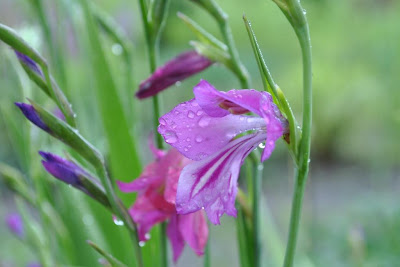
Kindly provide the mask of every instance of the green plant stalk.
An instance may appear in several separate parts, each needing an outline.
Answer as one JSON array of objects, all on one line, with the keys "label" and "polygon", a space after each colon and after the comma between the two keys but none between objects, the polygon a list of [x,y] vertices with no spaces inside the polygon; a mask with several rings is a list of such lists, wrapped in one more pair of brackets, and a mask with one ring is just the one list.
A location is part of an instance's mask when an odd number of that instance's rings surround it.
[{"label": "green plant stalk", "polygon": [[239,55],[236,48],[231,29],[228,22],[228,16],[214,0],[194,0],[192,1],[198,4],[209,12],[215,19],[219,27],[224,40],[227,46],[229,55],[231,56],[232,69],[239,80],[242,88],[248,89],[250,85],[250,78],[246,69],[240,60]]},{"label": "green plant stalk", "polygon": [[288,9],[290,12],[290,17],[286,14],[294,29],[300,44],[303,63],[303,118],[302,137],[300,142],[298,160],[298,166],[296,169],[296,176],[289,229],[287,245],[284,262],[284,267],[289,267],[293,266],[300,218],[304,191],[308,175],[310,158],[311,131],[312,121],[312,63],[311,44],[308,24],[303,10],[298,1],[290,0],[288,4]]},{"label": "green plant stalk", "polygon": [[263,163],[257,163],[259,164],[254,164],[256,167],[255,175],[253,175],[253,213],[252,228],[253,226],[253,243],[254,249],[253,253],[254,261],[254,267],[261,267],[261,240],[260,217],[260,201],[262,193],[262,188],[261,183],[262,185]]},{"label": "green plant stalk", "polygon": [[211,260],[210,243],[210,238],[208,238],[207,243],[205,249],[204,259],[203,266],[206,267],[210,267],[211,265]]},{"label": "green plant stalk", "polygon": [[[153,28],[148,20],[148,11],[147,6],[145,0],[139,0],[141,15],[145,33],[146,44],[148,49],[148,56],[150,68],[150,73],[152,73],[156,70],[157,64],[157,53],[159,48],[158,45],[158,40],[157,36],[154,36]],[[161,258],[161,267],[168,267],[168,248],[166,230],[166,224],[164,221],[161,225],[160,237],[161,251],[160,250]],[[158,123],[159,125],[158,119],[160,116],[160,100],[157,94],[152,98],[153,106],[153,120],[154,130],[157,131]],[[159,149],[163,149],[163,141],[161,135],[157,133],[155,134],[156,144]]]}]

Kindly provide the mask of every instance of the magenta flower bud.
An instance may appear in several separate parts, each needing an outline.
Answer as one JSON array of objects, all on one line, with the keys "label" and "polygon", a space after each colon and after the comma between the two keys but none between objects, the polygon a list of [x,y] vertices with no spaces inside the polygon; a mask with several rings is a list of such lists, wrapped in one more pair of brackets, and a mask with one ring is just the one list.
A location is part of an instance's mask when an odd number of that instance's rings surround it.
[{"label": "magenta flower bud", "polygon": [[12,213],[6,216],[6,223],[10,231],[16,235],[17,236],[21,238],[24,236],[24,229],[23,222],[21,216],[17,213]]},{"label": "magenta flower bud", "polygon": [[49,133],[51,132],[48,126],[43,122],[38,114],[32,105],[24,103],[18,103],[18,102],[14,104],[19,108],[27,119],[40,128]]},{"label": "magenta flower bud", "polygon": [[80,176],[89,176],[82,168],[74,163],[56,155],[49,153],[44,152],[39,150],[39,154],[43,157],[42,163],[47,172],[48,172],[56,178],[81,190],[87,193],[87,191],[83,186],[80,180]]},{"label": "magenta flower bud", "polygon": [[139,99],[142,99],[156,95],[156,94],[174,84],[200,72],[210,66],[213,62],[206,57],[197,53],[196,51],[188,51],[179,55],[175,58],[169,61],[164,65],[160,67],[147,79],[140,84],[139,89],[136,95]]},{"label": "magenta flower bud", "polygon": [[39,150],[39,154],[43,157],[42,163],[47,172],[51,174],[51,175],[67,184],[71,185],[96,200],[101,204],[108,208],[111,206],[106,196],[103,188],[96,179],[81,167],[74,163],[70,161],[51,153],[40,151]]},{"label": "magenta flower bud", "polygon": [[24,54],[16,50],[14,50],[20,62],[39,75],[43,77],[43,75],[39,67],[36,63],[36,62],[31,59],[31,58]]}]

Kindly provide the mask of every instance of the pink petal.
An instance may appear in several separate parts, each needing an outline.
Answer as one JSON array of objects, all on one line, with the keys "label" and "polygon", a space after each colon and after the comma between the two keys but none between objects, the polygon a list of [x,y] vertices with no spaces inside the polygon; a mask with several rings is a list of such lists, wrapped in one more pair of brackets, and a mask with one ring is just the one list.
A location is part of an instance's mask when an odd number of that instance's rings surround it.
[{"label": "pink petal", "polygon": [[237,182],[239,171],[245,157],[261,142],[266,138],[265,133],[258,133],[243,136],[233,141],[217,152],[205,159],[188,165],[182,170],[179,181],[176,199],[176,206],[178,214],[187,214],[204,208],[210,221],[215,224],[220,224],[219,218],[225,213],[231,216],[236,216],[235,199],[237,192]]},{"label": "pink petal", "polygon": [[200,256],[204,254],[205,247],[207,243],[208,237],[208,229],[207,222],[204,215],[203,211],[196,212],[184,215],[179,215],[179,229],[184,239],[189,246],[193,249],[196,254]]},{"label": "pink petal", "polygon": [[144,196],[139,196],[136,201],[134,205],[129,209],[130,214],[133,220],[137,225],[138,229],[138,233],[140,241],[147,241],[146,235],[155,224],[162,222],[168,219],[170,215],[170,212],[166,212],[158,209]]},{"label": "pink petal", "polygon": [[175,214],[175,215],[171,217],[167,228],[167,235],[171,243],[172,248],[173,252],[173,261],[176,263],[182,252],[185,244],[184,239],[179,228],[179,219],[178,215]]},{"label": "pink petal", "polygon": [[186,157],[195,160],[200,160],[212,154],[228,144],[236,135],[251,130],[259,130],[265,127],[265,122],[262,118],[240,115],[234,115],[230,114],[223,117],[212,117],[205,113],[195,100],[191,100],[180,104],[159,119],[160,123],[158,130],[160,134],[164,137],[165,141],[177,149]]},{"label": "pink petal", "polygon": [[[234,111],[239,109],[239,113],[252,112],[262,117],[260,102],[262,98],[270,94],[266,92],[257,91],[253,89],[231,90],[227,92],[219,91],[215,89],[212,85],[205,80],[201,80],[199,84],[194,87],[195,99],[205,112],[211,116],[220,117],[225,116],[231,113],[238,114]],[[226,109],[220,108],[225,106],[226,106]]]},{"label": "pink petal", "polygon": [[271,154],[275,147],[275,142],[286,132],[288,128],[288,124],[286,119],[282,115],[277,107],[273,102],[271,95],[266,95],[261,101],[261,115],[264,119],[266,124],[267,140],[266,138],[265,147],[260,161],[264,161],[269,158]]}]

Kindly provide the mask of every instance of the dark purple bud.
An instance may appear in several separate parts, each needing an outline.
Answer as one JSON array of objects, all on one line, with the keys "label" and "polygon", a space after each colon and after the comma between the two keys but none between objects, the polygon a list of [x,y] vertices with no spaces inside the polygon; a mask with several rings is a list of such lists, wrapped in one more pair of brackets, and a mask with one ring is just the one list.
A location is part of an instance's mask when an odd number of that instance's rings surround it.
[{"label": "dark purple bud", "polygon": [[27,119],[40,128],[49,133],[50,133],[50,129],[49,128],[41,119],[36,111],[32,105],[24,103],[20,103],[16,102],[15,105],[20,108],[20,109]]},{"label": "dark purple bud", "polygon": [[17,56],[21,63],[28,67],[30,69],[38,74],[38,75],[43,76],[43,75],[39,67],[36,62],[31,59],[31,58],[24,54],[16,50],[14,50]]},{"label": "dark purple bud", "polygon": [[55,177],[60,180],[77,188],[81,189],[81,183],[79,177],[81,175],[87,175],[85,171],[80,167],[72,162],[53,154],[40,151],[39,152],[43,159],[42,163],[47,172],[48,172]]},{"label": "dark purple bud", "polygon": [[172,85],[202,71],[214,63],[206,57],[197,53],[196,51],[188,51],[181,54],[164,65],[160,67],[147,79],[140,84],[139,89],[136,95],[139,99],[142,99],[153,96]]},{"label": "dark purple bud", "polygon": [[24,229],[23,222],[21,216],[17,213],[12,213],[6,216],[6,223],[10,231],[16,235],[21,238],[24,236]]}]

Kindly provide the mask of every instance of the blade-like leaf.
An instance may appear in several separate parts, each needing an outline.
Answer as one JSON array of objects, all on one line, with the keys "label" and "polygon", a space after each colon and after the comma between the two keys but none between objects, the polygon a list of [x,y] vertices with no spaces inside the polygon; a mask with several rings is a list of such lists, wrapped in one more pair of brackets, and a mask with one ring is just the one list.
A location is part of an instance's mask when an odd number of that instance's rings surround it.
[{"label": "blade-like leaf", "polygon": [[130,133],[130,128],[123,109],[122,103],[108,64],[100,38],[98,29],[96,25],[88,3],[86,0],[81,1],[85,16],[87,29],[89,37],[91,60],[93,72],[96,84],[97,101],[101,114],[103,124],[107,138],[111,164],[111,169],[115,178],[124,181],[129,181],[140,173],[141,167],[134,140]]}]

